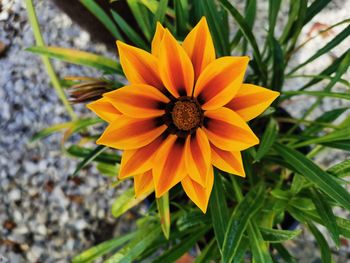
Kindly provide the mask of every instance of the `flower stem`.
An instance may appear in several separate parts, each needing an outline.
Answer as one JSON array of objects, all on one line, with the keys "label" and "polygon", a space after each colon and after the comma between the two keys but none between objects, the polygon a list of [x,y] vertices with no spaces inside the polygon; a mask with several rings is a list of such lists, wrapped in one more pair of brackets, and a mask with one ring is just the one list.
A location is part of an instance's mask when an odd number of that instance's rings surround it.
[{"label": "flower stem", "polygon": [[[51,80],[53,86],[58,96],[64,105],[68,113],[73,120],[74,120],[78,119],[74,112],[65,95],[61,86],[58,78],[48,57],[42,56],[42,60],[48,74]],[[37,18],[32,0],[26,0],[26,4],[28,15],[34,35],[37,46],[45,46],[45,43],[42,36]]]}]

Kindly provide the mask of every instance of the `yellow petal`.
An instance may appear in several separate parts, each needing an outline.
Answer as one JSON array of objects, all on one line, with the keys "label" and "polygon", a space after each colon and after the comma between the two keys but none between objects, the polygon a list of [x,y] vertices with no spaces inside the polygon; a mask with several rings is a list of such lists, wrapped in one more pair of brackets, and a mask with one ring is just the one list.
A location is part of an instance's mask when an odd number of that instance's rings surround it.
[{"label": "yellow petal", "polygon": [[271,104],[281,93],[264,88],[251,84],[242,84],[242,85],[233,99],[225,106],[233,110],[238,114],[246,121],[248,121],[256,117],[266,110]]},{"label": "yellow petal", "polygon": [[131,46],[117,40],[117,45],[119,53],[120,61],[124,73],[126,77],[131,84],[147,84],[162,90],[164,88],[162,82],[158,73],[158,63],[156,57],[149,53],[141,49]]},{"label": "yellow petal", "polygon": [[238,151],[230,151],[232,152],[222,150],[216,147],[215,145],[211,144],[212,154],[212,164],[216,167],[223,171],[240,176],[245,177],[245,173],[242,160],[241,153]]},{"label": "yellow petal", "polygon": [[121,179],[138,174],[140,174],[152,169],[154,163],[153,161],[156,155],[158,149],[164,141],[164,137],[160,136],[149,144],[141,148],[133,150],[125,150],[123,153],[121,163],[120,170],[118,178]]},{"label": "yellow petal", "polygon": [[98,116],[102,119],[109,123],[113,122],[115,120],[123,114],[118,110],[110,103],[108,99],[104,98],[95,101],[86,105],[91,110]]},{"label": "yellow petal", "polygon": [[153,55],[157,57],[159,56],[159,54],[160,44],[164,35],[165,30],[163,26],[158,22],[157,22],[155,35],[154,35],[151,46],[152,52]]},{"label": "yellow petal", "polygon": [[154,191],[153,179],[151,170],[147,171],[147,172],[134,176],[134,181],[135,197],[137,198],[143,195],[149,194]]},{"label": "yellow petal", "polygon": [[191,61],[186,53],[176,40],[166,28],[160,47],[159,64],[160,76],[165,86],[168,90],[174,97],[185,96],[191,96],[192,94],[194,79],[194,74],[193,67]]},{"label": "yellow petal", "polygon": [[204,129],[208,137],[210,142],[220,149],[228,151],[240,151],[246,149],[259,143],[259,140],[250,128],[242,118],[238,114],[231,110],[223,107],[216,110],[208,111],[205,112]]},{"label": "yellow petal", "polygon": [[215,50],[209,29],[207,22],[205,17],[203,17],[199,22],[192,30],[187,36],[184,41],[182,46],[187,53],[192,62],[194,69],[195,77],[195,81],[199,76],[200,74],[208,64],[215,60]]},{"label": "yellow petal", "polygon": [[103,96],[109,99],[113,106],[117,108],[119,111],[128,116],[136,118],[144,118],[160,116],[166,113],[164,109],[169,100],[166,96],[157,89],[151,86],[143,84],[135,84],[130,86],[126,86],[118,89],[111,92],[105,93]]},{"label": "yellow petal", "polygon": [[209,200],[213,185],[214,181],[214,177],[213,168],[211,167],[209,171],[208,180],[206,186],[204,187],[197,183],[188,176],[185,177],[181,182],[182,185],[185,192],[192,201],[201,209],[203,213],[206,213]]},{"label": "yellow petal", "polygon": [[211,166],[211,151],[208,139],[204,131],[200,128],[198,128],[197,131],[186,139],[185,160],[187,172],[191,179],[203,186],[205,186],[207,182],[208,175],[209,169]]},{"label": "yellow petal", "polygon": [[204,110],[212,110],[220,108],[229,102],[235,95],[241,86],[247,66],[249,61],[249,57],[222,57],[215,60],[208,65],[200,75],[196,84],[194,92],[194,95],[198,100]]},{"label": "yellow petal", "polygon": [[168,192],[171,188],[182,180],[186,175],[186,170],[184,158],[184,154],[185,144],[184,140],[179,138],[175,135],[169,135],[158,151],[155,159],[153,171],[153,175],[155,187],[156,195],[157,198],[161,197],[164,193]]},{"label": "yellow petal", "polygon": [[99,139],[97,140],[97,144],[105,145],[116,149],[120,149],[124,150],[135,149],[140,148],[152,142],[159,136],[167,129],[167,125],[160,125],[158,120],[155,118],[141,119],[131,118],[124,115],[115,121],[110,124],[106,129]]}]

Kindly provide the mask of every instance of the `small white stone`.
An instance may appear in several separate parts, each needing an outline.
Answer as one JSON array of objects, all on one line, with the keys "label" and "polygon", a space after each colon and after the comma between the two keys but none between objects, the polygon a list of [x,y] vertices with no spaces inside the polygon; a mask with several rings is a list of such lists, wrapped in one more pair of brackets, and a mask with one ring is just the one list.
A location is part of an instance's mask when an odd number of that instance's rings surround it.
[{"label": "small white stone", "polygon": [[18,189],[13,189],[13,191],[12,189],[8,195],[9,200],[13,202],[16,201],[20,200],[21,198],[21,191]]},{"label": "small white stone", "polygon": [[37,226],[36,231],[38,234],[43,236],[47,235],[47,229],[45,225],[41,224]]}]

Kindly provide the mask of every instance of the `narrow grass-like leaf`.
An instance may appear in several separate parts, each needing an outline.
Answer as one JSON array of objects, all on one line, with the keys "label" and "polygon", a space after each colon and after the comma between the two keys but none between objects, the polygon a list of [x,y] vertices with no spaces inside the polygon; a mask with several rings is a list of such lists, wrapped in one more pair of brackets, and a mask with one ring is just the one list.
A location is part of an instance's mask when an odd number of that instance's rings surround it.
[{"label": "narrow grass-like leaf", "polygon": [[116,199],[112,206],[111,211],[113,216],[117,218],[123,214],[131,208],[137,205],[145,199],[149,194],[149,193],[144,194],[136,198],[135,193],[133,188],[131,188],[127,190]]},{"label": "narrow grass-like leaf", "polygon": [[93,0],[80,0],[81,3],[98,19],[109,31],[115,38],[124,41],[124,39],[122,35],[116,26],[113,21],[105,11]]},{"label": "narrow grass-like leaf", "polygon": [[113,165],[100,162],[99,162],[96,167],[99,172],[103,175],[110,177],[116,177],[119,173],[119,165],[115,164]]},{"label": "narrow grass-like leaf", "polygon": [[219,248],[221,249],[224,242],[225,234],[229,217],[228,209],[225,197],[224,195],[223,184],[221,177],[222,176],[215,168],[214,173],[214,184],[209,203],[209,209],[212,220],[213,227],[216,239],[218,243]]},{"label": "narrow grass-like leaf", "polygon": [[321,253],[322,262],[326,263],[330,263],[332,262],[332,258],[330,249],[328,244],[321,232],[319,231],[313,223],[309,222],[308,223],[308,227],[314,236],[317,242],[320,249]]},{"label": "narrow grass-like leaf", "polygon": [[151,37],[151,32],[154,30],[151,30],[151,25],[149,21],[147,15],[146,16],[144,12],[146,12],[145,7],[141,6],[139,2],[139,0],[127,0],[127,3],[134,17],[147,40],[150,41],[152,36]]},{"label": "narrow grass-like leaf", "polygon": [[30,142],[34,142],[38,140],[42,139],[54,133],[70,128],[73,124],[75,122],[68,122],[64,123],[61,123],[53,125],[42,130],[38,132],[31,138]]},{"label": "narrow grass-like leaf", "polygon": [[304,62],[300,64],[296,67],[291,70],[288,74],[289,75],[293,73],[302,67],[316,59],[322,55],[328,52],[338,45],[339,44],[350,35],[350,25],[343,30],[343,31],[338,34],[329,42],[324,46],[317,51],[317,52]]},{"label": "narrow grass-like leaf", "polygon": [[260,161],[261,158],[269,151],[275,140],[278,134],[278,125],[276,121],[272,118],[271,118],[263,135],[257,152],[255,157],[255,161]]},{"label": "narrow grass-like leaf", "polygon": [[170,231],[170,223],[171,225],[170,217],[169,198],[169,194],[167,193],[161,197],[156,199],[157,206],[160,218],[161,227],[164,235],[166,239],[169,239]]},{"label": "narrow grass-like leaf", "polygon": [[153,24],[155,29],[156,27],[156,23],[158,22],[163,23],[163,22],[165,18],[166,13],[168,6],[168,0],[160,0],[158,6],[158,7],[154,16],[154,19]]},{"label": "narrow grass-like leaf", "polygon": [[315,0],[307,9],[306,16],[304,19],[304,24],[308,23],[312,18],[320,12],[323,8],[327,6],[327,4],[331,2],[331,0]]},{"label": "narrow grass-like leaf", "polygon": [[237,23],[242,33],[248,42],[252,47],[255,61],[259,70],[260,75],[263,80],[263,82],[266,82],[267,77],[266,75],[266,71],[262,62],[262,60],[260,52],[255,38],[249,26],[245,20],[242,16],[238,11],[229,1],[225,0],[220,0],[220,2],[225,9],[230,13]]},{"label": "narrow grass-like leaf", "polygon": [[246,195],[242,201],[238,204],[234,210],[228,223],[222,250],[222,256],[223,262],[232,262],[236,255],[240,242],[249,222],[249,220],[261,207],[263,203],[264,197],[264,192],[262,187],[257,187],[256,191],[252,190]]},{"label": "narrow grass-like leaf", "polygon": [[176,221],[176,227],[177,227],[179,231],[185,231],[201,225],[207,225],[211,223],[210,217],[207,215],[197,210],[193,210],[195,211],[189,211],[187,212]]},{"label": "narrow grass-like leaf", "polygon": [[123,29],[124,34],[127,35],[130,40],[139,47],[145,50],[149,51],[150,47],[135,30],[121,17],[118,13],[113,10],[111,10],[111,11],[113,18],[120,28],[122,31]]},{"label": "narrow grass-like leaf", "polygon": [[202,263],[211,262],[213,259],[213,254],[218,250],[217,247],[217,243],[214,237],[208,244],[207,244],[201,252],[196,258],[194,262],[195,263]]},{"label": "narrow grass-like leaf", "polygon": [[311,193],[312,199],[316,207],[316,209],[322,220],[330,233],[333,240],[337,246],[338,248],[340,244],[339,233],[340,235],[339,229],[336,222],[336,218],[333,212],[331,207],[327,202],[323,195],[316,189],[312,189],[311,187]]},{"label": "narrow grass-like leaf", "polygon": [[282,244],[276,243],[271,245],[276,249],[278,253],[281,257],[286,263],[297,263],[297,262],[293,256],[290,253]]},{"label": "narrow grass-like leaf", "polygon": [[264,240],[268,242],[275,243],[279,243],[294,239],[297,236],[303,231],[299,230],[287,230],[271,229],[260,227],[260,231]]},{"label": "narrow grass-like leaf", "polygon": [[[313,79],[328,80],[333,80],[333,78],[332,76],[322,75],[302,74],[300,75],[291,75],[287,77],[290,78],[309,78]],[[342,78],[338,80],[339,84],[342,84],[348,88],[350,88],[350,82],[347,80]],[[300,90],[302,90],[301,88]]]},{"label": "narrow grass-like leaf", "polygon": [[344,161],[339,163],[333,166],[327,170],[327,172],[340,178],[346,177],[350,176],[350,160],[346,160]]},{"label": "narrow grass-like leaf", "polygon": [[274,35],[275,27],[279,10],[281,5],[281,0],[269,0],[269,13],[268,17],[269,23],[269,35],[270,37],[274,37]]},{"label": "narrow grass-like leaf", "polygon": [[299,152],[295,150],[281,144],[275,142],[274,148],[298,173],[302,175],[317,186],[330,197],[348,210],[350,210],[350,196],[349,192],[342,187],[333,177],[325,172],[319,167],[309,159]]},{"label": "narrow grass-like leaf", "polygon": [[[71,145],[67,150],[67,152],[73,156],[82,158],[86,158],[87,156],[91,155],[91,152],[95,149],[86,148],[81,146],[75,145]],[[120,163],[121,158],[122,157],[116,154],[102,153],[101,154],[97,156],[94,160],[94,161],[101,162],[109,164],[113,164]]]},{"label": "narrow grass-like leaf", "polygon": [[259,229],[255,221],[251,221],[248,225],[247,229],[252,253],[253,257],[253,261],[256,262],[272,263],[273,262],[266,244],[264,241]]},{"label": "narrow grass-like leaf", "polygon": [[123,73],[120,64],[115,60],[110,59],[105,57],[90,53],[82,51],[66,48],[49,46],[49,47],[34,46],[26,49],[31,52],[61,60],[71,63],[81,65],[93,67],[110,73],[117,73],[123,75]]},{"label": "narrow grass-like leaf", "polygon": [[100,257],[101,257],[112,251],[125,243],[135,237],[136,233],[132,233],[110,240],[106,241],[96,246],[92,247],[76,256],[72,258],[72,263],[88,263],[92,262]]},{"label": "narrow grass-like leaf", "polygon": [[325,112],[320,117],[316,118],[314,124],[309,126],[303,130],[303,134],[306,135],[315,134],[322,130],[324,127],[321,125],[316,124],[319,123],[327,123],[335,121],[338,117],[342,115],[348,108],[347,108],[343,107],[345,108],[340,108]]},{"label": "narrow grass-like leaf", "polygon": [[349,128],[339,129],[341,130],[336,130],[325,135],[321,137],[318,137],[318,136],[312,139],[301,142],[293,145],[294,148],[301,147],[308,145],[315,144],[328,143],[336,141],[339,141],[350,140],[350,126]]},{"label": "narrow grass-like leaf", "polygon": [[300,91],[283,91],[282,94],[287,96],[290,97],[293,95],[307,95],[319,97],[323,98],[324,97],[338,98],[341,99],[350,100],[350,94],[348,93],[332,92],[314,91],[304,91],[298,90]]},{"label": "narrow grass-like leaf", "polygon": [[208,21],[209,27],[213,37],[214,44],[219,56],[221,56],[230,55],[229,46],[228,35],[224,33],[226,33],[224,25],[223,27],[224,22],[222,16],[218,10],[218,6],[216,5],[215,1],[207,0],[202,0],[200,4],[201,4],[204,13]]},{"label": "narrow grass-like leaf", "polygon": [[176,26],[176,34],[179,36],[184,36],[186,32],[186,29],[187,21],[189,21],[189,16],[188,11],[189,9],[187,0],[174,0],[174,6],[176,18],[175,20]]},{"label": "narrow grass-like leaf", "polygon": [[288,40],[289,35],[290,36],[291,31],[293,27],[294,22],[297,21],[300,8],[301,4],[301,1],[299,0],[297,1],[290,1],[290,3],[288,19],[287,23],[283,30],[282,34],[279,40],[279,41],[281,44],[285,44]]},{"label": "narrow grass-like leaf", "polygon": [[182,256],[193,247],[196,243],[208,230],[207,226],[206,228],[203,229],[191,234],[191,235],[187,237],[182,240],[177,244],[157,258],[157,259],[151,262],[155,263],[169,263],[174,262]]},{"label": "narrow grass-like leaf", "polygon": [[283,51],[279,43],[275,38],[271,36],[270,39],[270,46],[273,59],[273,68],[271,82],[271,88],[272,90],[281,91],[284,80],[284,70],[285,66],[284,57]]},{"label": "narrow grass-like leaf", "polygon": [[92,162],[98,156],[104,151],[106,150],[106,147],[102,145],[99,145],[88,155],[78,164],[75,170],[72,175],[75,176],[79,173],[81,169],[82,169]]}]

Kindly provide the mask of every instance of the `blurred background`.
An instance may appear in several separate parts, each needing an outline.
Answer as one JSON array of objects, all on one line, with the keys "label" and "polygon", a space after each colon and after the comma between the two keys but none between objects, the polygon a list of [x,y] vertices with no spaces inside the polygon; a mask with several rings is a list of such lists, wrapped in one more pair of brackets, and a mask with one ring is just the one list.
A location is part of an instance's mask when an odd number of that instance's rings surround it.
[{"label": "blurred background", "polygon": [[[0,262],[68,262],[73,255],[132,227],[131,220],[138,212],[132,211],[115,220],[110,213],[110,208],[121,189],[116,189],[110,186],[109,180],[98,173],[94,166],[90,166],[79,173],[77,177],[71,176],[78,162],[61,153],[61,135],[54,135],[34,143],[29,142],[35,133],[51,125],[69,121],[69,117],[52,87],[39,57],[23,50],[34,45],[34,40],[23,0],[0,0]],[[117,59],[114,41],[89,14],[77,1],[40,1],[34,1],[39,22],[47,45],[67,47],[88,51]],[[350,11],[350,0],[334,0],[305,27],[300,38],[301,42],[320,30],[349,17]],[[313,239],[304,231],[296,241],[290,242],[289,246],[300,262],[320,262],[319,256],[314,251],[315,244]],[[346,40],[331,53],[321,57],[303,69],[302,74],[311,74],[319,71],[349,48],[350,41]],[[304,47],[290,64],[290,68],[299,63],[343,29],[339,27],[317,38]],[[100,73],[94,70],[53,60],[54,67],[59,76],[82,76],[99,77]],[[259,40],[265,36],[267,23],[267,0],[258,2],[257,22],[253,30]],[[282,105],[295,117],[300,116],[308,107],[313,98],[298,96]],[[350,106],[346,100],[326,99],[320,108],[314,113],[314,117],[329,109]],[[326,166],[350,158],[342,153],[334,150],[322,156],[320,162]],[[347,240],[343,239],[343,245],[340,250],[333,250],[338,262],[350,262],[350,246]],[[286,85],[290,91],[300,86],[301,78],[286,79]],[[94,116],[82,105],[74,105],[75,111],[81,116]],[[278,23],[283,29],[284,22],[283,12],[288,13],[288,4],[284,4]],[[231,1],[241,11],[244,7],[243,1]],[[350,76],[349,70],[343,77],[348,80]],[[337,211],[344,217],[350,217],[341,211]],[[67,9],[65,2],[71,2]],[[237,29],[232,26],[232,34]]]}]

